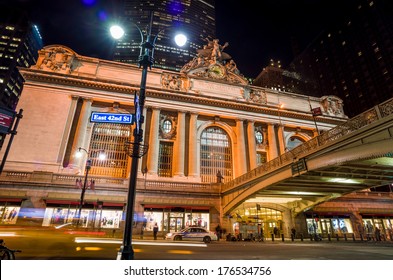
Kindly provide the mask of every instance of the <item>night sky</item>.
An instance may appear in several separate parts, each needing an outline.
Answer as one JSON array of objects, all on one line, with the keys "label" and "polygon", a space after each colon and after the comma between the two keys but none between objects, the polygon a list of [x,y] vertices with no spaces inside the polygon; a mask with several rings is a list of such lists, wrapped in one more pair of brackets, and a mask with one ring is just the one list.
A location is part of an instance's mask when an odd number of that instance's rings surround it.
[{"label": "night sky", "polygon": [[[339,15],[342,9],[335,10],[341,5],[350,3],[354,0],[263,0],[259,1],[247,0],[243,1],[233,0],[216,0],[216,25],[217,37],[221,43],[229,42],[226,52],[232,56],[242,74],[249,77],[256,77],[264,67],[268,65],[270,59],[279,60],[284,67],[290,63],[293,57],[293,46],[297,46],[297,50],[302,50],[324,28],[328,25],[331,20]],[[109,35],[108,30],[113,20],[122,14],[122,0],[69,0],[65,1],[45,0],[0,0],[0,3],[11,3],[27,9],[34,23],[38,25],[44,41],[44,45],[61,44],[69,47],[81,55],[97,57],[109,60],[114,41]]]}]

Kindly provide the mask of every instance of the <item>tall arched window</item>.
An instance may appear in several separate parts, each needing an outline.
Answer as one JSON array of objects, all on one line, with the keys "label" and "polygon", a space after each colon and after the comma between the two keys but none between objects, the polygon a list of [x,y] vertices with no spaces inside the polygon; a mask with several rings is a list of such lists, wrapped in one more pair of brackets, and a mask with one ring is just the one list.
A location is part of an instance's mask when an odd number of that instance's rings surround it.
[{"label": "tall arched window", "polygon": [[286,147],[290,150],[291,150],[296,147],[304,143],[305,141],[305,140],[301,138],[296,136],[292,136],[287,143],[287,146]]},{"label": "tall arched window", "polygon": [[[90,173],[94,175],[98,175],[123,178],[126,178],[128,174],[127,172],[128,168],[129,157],[125,151],[124,145],[126,141],[130,139],[130,128],[128,125],[104,123],[96,123],[93,127],[89,150],[89,156],[92,161],[92,164]],[[98,151],[105,150],[106,158],[105,160],[98,160]]]},{"label": "tall arched window", "polygon": [[222,129],[218,127],[208,127],[202,132],[201,139],[201,145],[200,162],[201,166],[200,171],[202,182],[217,182],[217,173],[219,170],[223,178],[224,182],[231,180],[233,175],[232,168],[232,158],[231,143],[229,137],[226,132]]}]

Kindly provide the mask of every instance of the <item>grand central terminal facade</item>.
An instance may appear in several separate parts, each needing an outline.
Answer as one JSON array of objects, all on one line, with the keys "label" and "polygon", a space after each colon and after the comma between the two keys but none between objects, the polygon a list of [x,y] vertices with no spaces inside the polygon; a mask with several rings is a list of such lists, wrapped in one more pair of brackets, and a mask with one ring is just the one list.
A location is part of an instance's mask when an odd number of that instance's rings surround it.
[{"label": "grand central terminal facade", "polygon": [[[146,90],[146,101],[144,109],[143,137],[144,155],[139,159],[134,216],[134,233],[152,234],[153,224],[158,223],[161,234],[197,224],[213,231],[218,224],[228,233],[248,235],[264,233],[267,237],[277,228],[280,233],[289,238],[292,227],[306,235],[314,233],[356,233],[378,226],[388,231],[391,227],[392,197],[389,193],[377,196],[366,190],[323,203],[311,210],[293,217],[289,204],[293,198],[251,197],[226,214],[221,211],[221,186],[243,174],[347,120],[342,100],[334,96],[311,97],[280,90],[251,86],[228,55],[212,59],[209,52],[201,52],[200,56],[191,61],[178,73],[154,68],[148,71]],[[92,113],[134,114],[134,99],[140,89],[141,69],[136,66],[79,55],[65,45],[51,45],[41,49],[36,66],[19,69],[26,81],[17,110],[24,109],[0,179],[1,224],[22,224],[29,220],[42,227],[74,222],[80,203],[81,188],[86,182],[86,190],[81,215],[83,228],[114,229],[120,232],[124,229],[125,210],[131,166],[127,145],[132,139],[135,125],[91,121]],[[311,108],[320,108],[320,115],[313,115]],[[80,158],[75,155],[79,149],[85,151]],[[103,161],[98,156],[104,150],[106,157]],[[7,140],[0,153],[4,157]],[[364,223],[359,226],[353,222],[360,219]]]}]

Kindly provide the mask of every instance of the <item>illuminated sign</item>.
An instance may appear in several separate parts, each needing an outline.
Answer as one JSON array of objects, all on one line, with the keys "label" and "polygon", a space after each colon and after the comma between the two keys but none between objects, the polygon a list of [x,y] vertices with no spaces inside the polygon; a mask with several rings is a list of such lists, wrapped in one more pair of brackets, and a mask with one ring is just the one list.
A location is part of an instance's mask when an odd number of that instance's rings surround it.
[{"label": "illuminated sign", "polygon": [[116,113],[110,113],[96,112],[92,112],[90,119],[90,122],[99,123],[105,123],[126,124],[133,124],[134,122],[134,117],[132,114]]}]

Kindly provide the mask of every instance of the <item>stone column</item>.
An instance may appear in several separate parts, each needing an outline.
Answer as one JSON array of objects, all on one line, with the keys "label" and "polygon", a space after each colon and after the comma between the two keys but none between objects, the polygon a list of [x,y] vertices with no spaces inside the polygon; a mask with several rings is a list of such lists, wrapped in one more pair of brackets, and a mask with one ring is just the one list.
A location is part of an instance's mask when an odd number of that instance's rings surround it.
[{"label": "stone column", "polygon": [[236,147],[237,152],[235,153],[235,157],[234,174],[234,178],[235,178],[247,172],[247,168],[245,150],[245,142],[244,133],[243,120],[236,120],[236,134],[237,140],[236,138],[237,143],[235,147]]},{"label": "stone column", "polygon": [[152,108],[151,128],[149,142],[148,158],[147,165],[148,170],[148,174],[152,176],[158,176],[158,171],[159,149],[159,135],[160,113],[160,109],[156,108]]},{"label": "stone column", "polygon": [[71,166],[71,168],[79,170],[79,173],[83,173],[82,171],[85,164],[87,158],[87,154],[83,152],[81,158],[77,158],[75,155],[79,147],[81,147],[88,150],[87,144],[88,142],[86,138],[87,130],[91,113],[91,109],[92,101],[91,99],[84,99],[83,102],[78,122],[74,140],[72,147]]},{"label": "stone column", "polygon": [[200,169],[198,157],[197,144],[198,139],[197,138],[197,122],[198,114],[194,113],[191,113],[190,116],[189,147],[189,157],[188,161],[189,165],[189,175],[188,173],[189,178],[199,178],[200,174]]},{"label": "stone column", "polygon": [[174,144],[174,177],[184,177],[184,167],[185,159],[184,161],[185,151],[185,112],[179,111],[178,114],[177,127],[177,131],[176,140]]},{"label": "stone column", "polygon": [[278,157],[278,150],[277,148],[276,137],[274,128],[274,124],[270,123],[268,125],[268,133],[267,131],[269,150],[269,159],[267,160],[271,160],[277,157]]},{"label": "stone column", "polygon": [[284,126],[281,124],[279,124],[278,129],[278,136],[279,146],[280,152],[279,150],[280,155],[286,152],[285,136],[284,133]]},{"label": "stone column", "polygon": [[[143,130],[143,137],[144,141],[141,143],[143,144],[148,142],[146,138],[146,122],[145,120],[140,128]],[[140,158],[138,162],[138,176],[142,176],[142,158]],[[143,110],[143,115],[146,121],[147,112],[147,107],[145,106]]]},{"label": "stone column", "polygon": [[255,130],[254,121],[249,121],[247,125],[248,144],[249,154],[250,168],[251,170],[257,167],[257,154],[256,143]]}]

